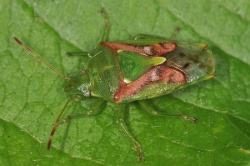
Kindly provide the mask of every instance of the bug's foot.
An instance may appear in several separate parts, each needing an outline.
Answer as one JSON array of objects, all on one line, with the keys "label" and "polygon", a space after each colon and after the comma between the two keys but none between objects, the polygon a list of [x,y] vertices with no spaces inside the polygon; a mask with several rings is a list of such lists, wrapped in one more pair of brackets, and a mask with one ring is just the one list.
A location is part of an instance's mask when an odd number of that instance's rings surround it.
[{"label": "bug's foot", "polygon": [[143,154],[142,153],[138,153],[138,160],[141,161],[145,161],[145,158]]},{"label": "bug's foot", "polygon": [[177,26],[176,25],[175,30],[171,38],[172,40],[176,40],[176,36],[177,36],[181,29],[181,28]]},{"label": "bug's foot", "polygon": [[179,117],[185,120],[187,120],[193,122],[195,125],[197,123],[198,119],[194,117],[192,117],[185,115],[180,115]]}]

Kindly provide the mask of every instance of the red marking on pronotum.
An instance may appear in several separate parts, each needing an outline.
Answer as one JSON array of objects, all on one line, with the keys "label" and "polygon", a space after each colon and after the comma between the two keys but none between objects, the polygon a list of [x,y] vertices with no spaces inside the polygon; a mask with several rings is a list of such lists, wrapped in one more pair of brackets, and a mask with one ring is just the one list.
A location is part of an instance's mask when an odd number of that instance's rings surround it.
[{"label": "red marking on pronotum", "polygon": [[141,46],[128,44],[124,43],[108,42],[102,42],[101,44],[110,48],[113,50],[123,50],[133,52],[150,56],[161,56],[170,52],[176,49],[176,43],[172,42],[164,43],[158,43],[150,45]]},{"label": "red marking on pronotum", "polygon": [[140,91],[142,91],[145,86],[159,82],[172,83],[186,83],[186,78],[184,74],[185,73],[183,73],[177,69],[168,67],[168,66],[161,65],[153,68],[148,71],[139,78],[133,82],[124,86],[124,85],[120,87],[120,89],[116,92],[114,96],[114,100],[118,103],[124,99],[129,97],[139,92]]}]

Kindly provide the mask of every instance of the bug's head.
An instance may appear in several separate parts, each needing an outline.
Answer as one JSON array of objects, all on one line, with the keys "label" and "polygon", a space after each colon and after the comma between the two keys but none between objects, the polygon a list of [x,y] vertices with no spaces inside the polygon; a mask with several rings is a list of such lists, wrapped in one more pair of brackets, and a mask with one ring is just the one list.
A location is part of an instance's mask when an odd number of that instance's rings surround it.
[{"label": "bug's head", "polygon": [[67,84],[64,89],[67,94],[72,95],[77,95],[83,97],[89,97],[90,95],[90,82],[88,74],[83,70],[77,75],[71,78],[67,81]]}]

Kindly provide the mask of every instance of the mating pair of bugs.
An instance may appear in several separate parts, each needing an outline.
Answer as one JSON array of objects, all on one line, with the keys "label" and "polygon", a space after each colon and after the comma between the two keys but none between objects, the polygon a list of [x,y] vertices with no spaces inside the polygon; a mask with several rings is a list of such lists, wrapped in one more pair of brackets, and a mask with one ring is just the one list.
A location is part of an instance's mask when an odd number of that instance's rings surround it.
[{"label": "mating pair of bugs", "polygon": [[[64,79],[67,83],[64,91],[71,96],[59,114],[53,127],[48,142],[48,150],[50,149],[53,136],[57,128],[61,122],[61,118],[68,105],[72,100],[81,98],[82,99],[91,97],[95,99],[96,106],[93,104],[93,112],[102,110],[106,102],[112,103],[119,116],[119,123],[132,142],[138,154],[139,160],[145,160],[139,143],[129,131],[124,120],[124,112],[127,111],[127,106],[130,102],[153,98],[167,94],[177,89],[205,80],[209,79],[214,77],[215,67],[215,60],[213,55],[207,48],[207,44],[196,44],[185,42],[178,42],[157,37],[141,35],[132,40],[117,42],[109,42],[105,41],[108,35],[110,25],[103,11],[102,11],[106,24],[106,28],[103,40],[92,53],[92,58],[89,60],[87,68],[75,76],[70,78],[64,75],[44,60],[36,53],[26,46],[18,39],[14,36],[14,40],[27,51],[47,66]],[[196,122],[195,118],[189,117],[182,115],[170,115],[158,112],[154,112],[155,115],[170,116],[176,116]],[[146,111],[151,112],[150,106],[143,102],[143,107]]]}]

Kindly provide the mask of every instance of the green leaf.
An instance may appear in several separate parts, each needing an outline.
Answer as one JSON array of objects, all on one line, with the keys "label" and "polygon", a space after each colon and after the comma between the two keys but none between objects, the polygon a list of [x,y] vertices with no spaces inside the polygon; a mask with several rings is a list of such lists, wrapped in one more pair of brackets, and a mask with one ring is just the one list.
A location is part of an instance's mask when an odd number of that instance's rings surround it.
[{"label": "green leaf", "polygon": [[[86,66],[89,57],[69,57],[65,56],[67,52],[91,51],[100,41],[104,32],[105,22],[98,10],[102,8],[106,10],[111,26],[109,41],[115,41],[131,39],[133,35],[142,34],[171,37],[177,25],[182,29],[177,36],[177,40],[202,43],[207,43],[215,55],[217,63],[216,70],[216,78],[177,91],[169,95],[153,99],[148,101],[155,109],[168,112],[172,114],[183,114],[198,118],[198,123],[194,124],[181,119],[156,117],[149,115],[136,103],[131,103],[126,120],[129,124],[129,129],[141,144],[146,160],[143,164],[154,165],[250,165],[250,77],[249,73],[250,69],[249,47],[250,39],[250,5],[248,0],[215,1],[205,0],[200,1],[140,0],[105,0],[65,1],[12,0],[10,1],[0,0],[0,20],[1,24],[0,43],[0,95],[0,165],[138,165],[137,155],[130,141],[119,126],[115,123],[112,108],[108,105],[99,116],[91,117],[83,117],[71,120],[59,127],[55,134],[50,152],[46,151],[47,142],[51,129],[56,118],[68,98],[63,91],[64,81],[31,56],[14,42],[13,37],[17,37],[39,54],[56,68],[69,76],[77,73]],[[67,110],[67,114],[79,113],[87,110],[74,101]]]}]

